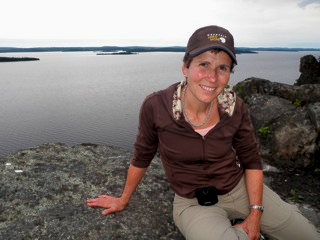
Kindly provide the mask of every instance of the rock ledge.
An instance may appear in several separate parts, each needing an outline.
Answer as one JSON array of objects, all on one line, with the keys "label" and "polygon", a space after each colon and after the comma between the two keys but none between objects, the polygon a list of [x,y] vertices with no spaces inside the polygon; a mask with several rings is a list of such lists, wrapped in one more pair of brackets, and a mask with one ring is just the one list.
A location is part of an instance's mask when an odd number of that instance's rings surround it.
[{"label": "rock ledge", "polygon": [[184,239],[175,226],[172,217],[172,203],[174,195],[167,181],[159,159],[155,159],[148,170],[147,174],[124,212],[103,217],[100,213],[101,209],[90,208],[86,207],[86,199],[93,198],[102,193],[119,196],[123,188],[131,153],[115,147],[87,144],[79,145],[72,147],[62,144],[45,144],[36,147],[19,151],[0,159],[1,170],[0,193],[1,197],[0,208],[0,239],[78,239],[147,239]]}]

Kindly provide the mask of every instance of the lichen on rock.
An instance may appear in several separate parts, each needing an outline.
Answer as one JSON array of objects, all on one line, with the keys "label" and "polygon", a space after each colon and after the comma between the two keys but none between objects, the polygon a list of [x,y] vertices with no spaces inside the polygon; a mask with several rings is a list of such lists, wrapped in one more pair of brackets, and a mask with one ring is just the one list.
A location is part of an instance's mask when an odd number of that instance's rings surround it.
[{"label": "lichen on rock", "polygon": [[[119,196],[122,192],[130,160],[132,153],[119,148],[100,145],[86,144],[70,147],[64,144],[45,144],[36,147],[22,150],[0,159],[1,170],[0,193],[1,197],[0,208],[0,239],[149,239],[183,239],[172,220],[172,203],[174,194],[167,181],[160,162],[158,158],[155,159],[148,170],[144,179],[125,210],[121,212],[102,217],[100,208],[89,208],[86,204],[86,199],[94,198],[102,194],[107,194]],[[18,173],[14,170],[23,170]]]}]

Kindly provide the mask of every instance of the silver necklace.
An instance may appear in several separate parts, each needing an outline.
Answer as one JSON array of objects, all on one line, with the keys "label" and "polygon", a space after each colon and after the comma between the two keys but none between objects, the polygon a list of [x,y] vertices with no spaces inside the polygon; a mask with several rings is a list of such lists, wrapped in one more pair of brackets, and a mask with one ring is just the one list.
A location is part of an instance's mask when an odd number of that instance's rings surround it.
[{"label": "silver necklace", "polygon": [[195,124],[189,117],[186,111],[185,106],[185,94],[187,87],[187,85],[186,85],[182,93],[182,105],[183,113],[189,123],[194,127],[200,127],[206,124],[208,121],[211,114],[213,105],[213,101],[211,101],[210,106],[208,113],[205,118],[204,121],[199,124]]}]

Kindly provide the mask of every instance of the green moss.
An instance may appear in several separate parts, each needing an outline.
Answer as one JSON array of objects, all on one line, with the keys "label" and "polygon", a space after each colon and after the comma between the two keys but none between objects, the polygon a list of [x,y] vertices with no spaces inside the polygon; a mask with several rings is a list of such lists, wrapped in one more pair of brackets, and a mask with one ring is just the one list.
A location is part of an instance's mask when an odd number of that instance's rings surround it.
[{"label": "green moss", "polygon": [[300,99],[296,99],[294,103],[293,104],[298,107],[301,107],[302,105],[302,100]]},{"label": "green moss", "polygon": [[304,198],[300,195],[298,193],[296,189],[294,187],[293,190],[292,188],[290,192],[291,194],[291,198],[290,196],[291,201],[293,201],[295,203],[300,203],[304,201]]},{"label": "green moss", "polygon": [[271,132],[269,128],[270,127],[263,127],[259,129],[258,132],[261,136],[266,137],[267,137],[267,135]]}]

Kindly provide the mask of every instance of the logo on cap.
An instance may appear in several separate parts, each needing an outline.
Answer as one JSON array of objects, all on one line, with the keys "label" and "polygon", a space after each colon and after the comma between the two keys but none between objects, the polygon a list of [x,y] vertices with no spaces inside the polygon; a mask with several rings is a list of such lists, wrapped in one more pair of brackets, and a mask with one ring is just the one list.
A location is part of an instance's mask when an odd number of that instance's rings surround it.
[{"label": "logo on cap", "polygon": [[228,38],[224,35],[220,34],[207,34],[207,36],[210,42],[211,41],[215,41],[219,42],[224,43],[226,42],[226,38]]}]

